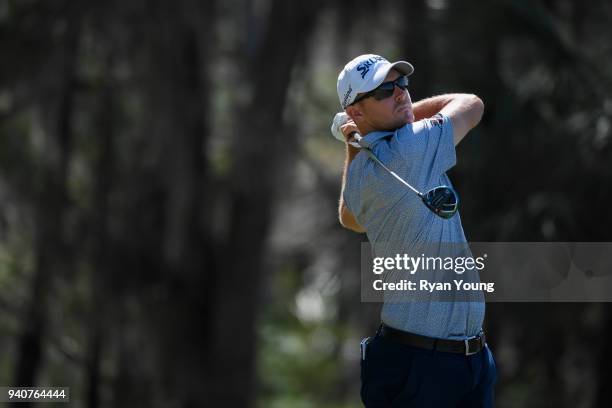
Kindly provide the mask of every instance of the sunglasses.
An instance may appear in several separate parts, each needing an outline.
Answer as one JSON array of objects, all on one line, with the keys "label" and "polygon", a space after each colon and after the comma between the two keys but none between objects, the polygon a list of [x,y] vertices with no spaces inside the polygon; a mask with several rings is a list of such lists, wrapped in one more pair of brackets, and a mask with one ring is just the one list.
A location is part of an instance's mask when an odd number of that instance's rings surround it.
[{"label": "sunglasses", "polygon": [[396,86],[402,90],[408,90],[409,80],[407,76],[404,75],[399,77],[393,81],[385,82],[380,85],[376,88],[372,90],[357,97],[351,105],[356,103],[369,97],[374,97],[378,102],[387,98],[393,95]]}]

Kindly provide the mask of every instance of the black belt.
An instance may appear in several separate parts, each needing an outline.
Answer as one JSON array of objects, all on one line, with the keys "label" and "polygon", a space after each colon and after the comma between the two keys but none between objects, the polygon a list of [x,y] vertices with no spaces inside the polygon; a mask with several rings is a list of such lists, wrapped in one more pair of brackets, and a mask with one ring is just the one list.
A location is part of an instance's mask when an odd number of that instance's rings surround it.
[{"label": "black belt", "polygon": [[438,339],[406,332],[392,328],[383,324],[380,329],[380,333],[383,337],[402,344],[429,350],[436,350],[442,352],[459,353],[467,356],[475,354],[479,352],[484,348],[486,339],[483,331],[477,336],[469,339],[461,340]]}]

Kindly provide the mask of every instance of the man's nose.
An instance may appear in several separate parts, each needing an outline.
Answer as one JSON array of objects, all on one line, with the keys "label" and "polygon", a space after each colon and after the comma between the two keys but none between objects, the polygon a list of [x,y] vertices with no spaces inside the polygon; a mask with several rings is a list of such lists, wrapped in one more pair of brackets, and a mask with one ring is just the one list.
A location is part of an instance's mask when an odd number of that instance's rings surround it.
[{"label": "man's nose", "polygon": [[407,97],[408,91],[395,86],[394,89],[394,97],[397,103],[398,102],[403,102]]}]

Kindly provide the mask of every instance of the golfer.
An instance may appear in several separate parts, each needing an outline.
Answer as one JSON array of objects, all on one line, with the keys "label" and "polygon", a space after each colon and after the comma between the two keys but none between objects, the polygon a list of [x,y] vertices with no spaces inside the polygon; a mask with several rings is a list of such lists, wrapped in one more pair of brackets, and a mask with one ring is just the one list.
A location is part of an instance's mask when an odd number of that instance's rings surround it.
[{"label": "golfer", "polygon": [[[469,301],[401,301],[391,295],[383,303],[381,315],[382,323],[375,336],[362,340],[361,398],[366,408],[385,407],[424,407],[441,408],[494,407],[494,387],[497,377],[494,359],[486,343],[482,327],[485,312],[484,297],[477,296]],[[356,132],[363,136],[359,145],[371,151],[380,162],[421,191],[427,191],[437,186],[452,186],[446,172],[456,164],[455,146],[480,122],[484,108],[483,103],[477,96],[469,94],[449,94],[431,97],[413,104],[408,90],[409,76],[415,71],[410,63],[403,61],[391,63],[381,56],[366,53],[348,62],[338,76],[337,89],[341,105],[350,120],[340,128],[348,142]],[[444,243],[458,243],[467,245],[459,214],[446,218],[438,216],[425,205],[419,196],[410,191],[381,167],[368,153],[347,143],[339,208],[340,223],[350,230],[366,233],[373,247],[382,246],[388,253],[417,248],[441,248]]]}]

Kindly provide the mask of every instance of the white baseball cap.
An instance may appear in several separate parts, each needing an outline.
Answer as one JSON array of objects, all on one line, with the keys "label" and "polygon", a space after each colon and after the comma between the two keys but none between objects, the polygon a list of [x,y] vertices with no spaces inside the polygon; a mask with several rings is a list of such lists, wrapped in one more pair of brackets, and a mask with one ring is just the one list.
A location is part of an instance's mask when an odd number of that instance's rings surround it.
[{"label": "white baseball cap", "polygon": [[383,82],[389,71],[392,68],[405,75],[411,75],[414,70],[413,66],[409,63],[405,61],[400,61],[392,63],[380,56],[372,54],[365,54],[359,56],[348,62],[338,76],[337,86],[337,90],[341,105],[343,109],[350,105],[355,99],[358,94],[368,92],[376,88]]}]

